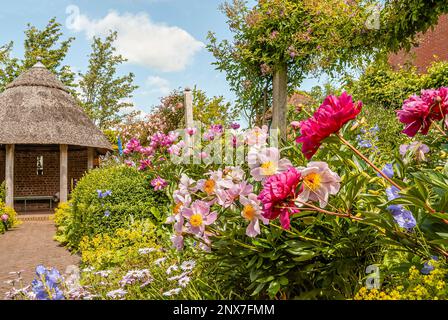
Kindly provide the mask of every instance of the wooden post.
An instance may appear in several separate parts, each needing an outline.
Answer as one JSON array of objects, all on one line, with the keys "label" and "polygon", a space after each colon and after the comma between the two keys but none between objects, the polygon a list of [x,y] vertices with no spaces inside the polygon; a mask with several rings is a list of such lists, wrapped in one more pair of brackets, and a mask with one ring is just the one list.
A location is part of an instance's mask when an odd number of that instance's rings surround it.
[{"label": "wooden post", "polygon": [[272,122],[271,129],[279,129],[280,133],[279,135],[282,139],[286,139],[287,119],[287,100],[288,96],[287,87],[287,66],[288,65],[284,64],[277,67],[274,74],[273,83],[273,101],[272,118]]},{"label": "wooden post", "polygon": [[15,145],[11,144],[12,145],[6,145],[6,164],[5,168],[6,198],[6,205],[13,208],[14,206],[14,167],[15,149]]},{"label": "wooden post", "polygon": [[68,198],[68,146],[64,144],[63,144],[61,145],[60,146],[60,194],[59,199],[60,197],[60,203],[65,202],[67,202]]},{"label": "wooden post", "polygon": [[87,167],[88,171],[92,170],[94,166],[94,148],[90,147],[88,147],[87,150],[87,156],[88,158],[87,163]]},{"label": "wooden post", "polygon": [[[193,118],[193,100],[192,93],[191,89],[187,87],[184,91],[184,100],[185,122],[185,127],[188,128],[192,128],[194,127]],[[188,149],[187,153],[187,157],[184,159],[189,161],[193,151],[193,136],[191,136],[187,134],[185,134],[185,141]]]},{"label": "wooden post", "polygon": [[185,122],[186,128],[190,128],[194,126],[193,121],[193,101],[192,92],[190,88],[185,88],[184,93],[184,98],[185,118]]}]

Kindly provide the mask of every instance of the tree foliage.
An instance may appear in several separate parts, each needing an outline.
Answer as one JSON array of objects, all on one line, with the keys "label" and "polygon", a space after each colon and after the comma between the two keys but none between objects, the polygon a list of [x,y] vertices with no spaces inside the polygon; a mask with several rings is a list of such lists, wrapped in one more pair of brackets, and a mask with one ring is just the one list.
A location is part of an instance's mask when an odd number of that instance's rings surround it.
[{"label": "tree foliage", "polygon": [[22,73],[30,68],[37,62],[37,58],[40,57],[43,64],[51,71],[56,74],[63,83],[70,89],[75,88],[74,78],[75,74],[73,73],[68,65],[64,65],[63,62],[74,38],[72,37],[62,41],[63,34],[61,30],[62,25],[56,21],[56,18],[52,18],[44,28],[40,29],[30,24],[27,25],[27,29],[25,30],[24,53],[23,59],[12,57],[12,52],[14,44],[12,41],[0,47],[0,91],[4,90],[4,87]]},{"label": "tree foliage", "polygon": [[92,45],[92,52],[90,56],[88,69],[85,74],[80,74],[79,86],[81,93],[80,99],[83,107],[91,119],[102,129],[106,129],[119,123],[125,116],[123,112],[124,109],[132,106],[132,103],[128,102],[137,86],[133,85],[134,74],[130,73],[123,76],[117,76],[117,67],[127,60],[121,56],[115,54],[116,48],[112,45],[117,36],[116,32],[111,32],[104,40],[99,37],[94,37]]}]

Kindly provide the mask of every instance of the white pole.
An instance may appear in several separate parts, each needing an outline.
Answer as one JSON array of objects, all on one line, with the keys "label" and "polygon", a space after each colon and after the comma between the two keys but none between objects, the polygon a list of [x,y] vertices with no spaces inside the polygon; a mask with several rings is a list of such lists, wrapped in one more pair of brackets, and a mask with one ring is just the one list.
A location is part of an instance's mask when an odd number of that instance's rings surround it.
[{"label": "white pole", "polygon": [[13,208],[14,206],[14,163],[15,145],[11,144],[10,145],[6,145],[6,160],[5,172],[6,194],[6,205]]},{"label": "white pole", "polygon": [[65,202],[67,202],[68,198],[68,146],[64,144],[60,145],[60,203]]}]

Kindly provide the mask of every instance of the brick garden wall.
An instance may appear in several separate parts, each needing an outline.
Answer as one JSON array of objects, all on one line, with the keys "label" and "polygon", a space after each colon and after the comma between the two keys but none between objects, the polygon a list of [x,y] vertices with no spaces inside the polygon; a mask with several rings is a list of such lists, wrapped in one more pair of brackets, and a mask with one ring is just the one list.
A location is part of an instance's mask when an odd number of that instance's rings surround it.
[{"label": "brick garden wall", "polygon": [[[426,33],[419,36],[419,45],[412,49],[410,53],[406,53],[402,51],[389,57],[389,62],[393,67],[397,68],[404,65],[409,61],[413,65],[417,67],[420,73],[424,73],[434,60],[448,60],[448,15],[444,15],[439,18],[438,26],[437,24],[433,30],[429,29]],[[437,55],[437,58],[433,57]]]}]

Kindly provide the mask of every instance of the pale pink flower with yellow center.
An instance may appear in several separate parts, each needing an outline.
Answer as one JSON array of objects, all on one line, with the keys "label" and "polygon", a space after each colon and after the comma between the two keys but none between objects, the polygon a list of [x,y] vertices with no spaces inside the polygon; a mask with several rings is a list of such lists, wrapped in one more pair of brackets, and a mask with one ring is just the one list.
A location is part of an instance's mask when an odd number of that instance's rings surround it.
[{"label": "pale pink flower with yellow center", "polygon": [[260,229],[260,225],[259,221],[261,220],[265,225],[269,225],[269,219],[262,216],[262,211],[261,202],[257,198],[256,194],[251,193],[247,196],[240,196],[239,202],[243,205],[243,209],[240,215],[249,222],[249,224],[246,229],[246,235],[250,237],[255,237],[261,233]]},{"label": "pale pink flower with yellow center", "polygon": [[327,206],[329,195],[333,195],[337,194],[340,188],[340,178],[338,174],[329,169],[328,164],[324,162],[309,162],[306,168],[301,168],[300,173],[301,173],[303,190],[296,199],[302,202],[311,201],[319,202],[319,206],[323,208]]},{"label": "pale pink flower with yellow center", "polygon": [[245,181],[243,181],[237,184],[233,184],[230,189],[219,189],[217,193],[217,200],[218,204],[225,208],[228,208],[234,204],[236,200],[238,200],[240,196],[246,196],[253,192],[253,186]]},{"label": "pale pink flower with yellow center", "polygon": [[250,172],[255,181],[261,181],[266,178],[281,172],[285,171],[292,166],[291,162],[287,158],[280,159],[280,154],[277,148],[272,147],[270,148],[266,148],[261,150],[261,152],[257,154],[256,159],[252,158],[253,159],[249,158],[249,165],[252,169]]},{"label": "pale pink flower with yellow center", "polygon": [[266,141],[268,137],[268,128],[265,124],[262,128],[256,127],[250,130],[246,133],[246,141],[249,146],[262,146],[266,144]]},{"label": "pale pink flower with yellow center", "polygon": [[219,170],[215,171],[211,171],[206,174],[210,177],[207,179],[202,179],[197,182],[198,191],[199,190],[200,190],[207,194],[207,196],[217,195],[216,194],[220,188],[224,187],[223,182],[225,185],[225,181],[223,179],[223,172],[222,170]]},{"label": "pale pink flower with yellow center", "polygon": [[205,227],[212,224],[217,218],[217,212],[210,212],[210,208],[209,204],[205,202],[200,200],[196,200],[191,204],[190,208],[184,208],[182,211],[183,216],[188,220],[187,226],[190,233],[201,236],[204,235]]}]

